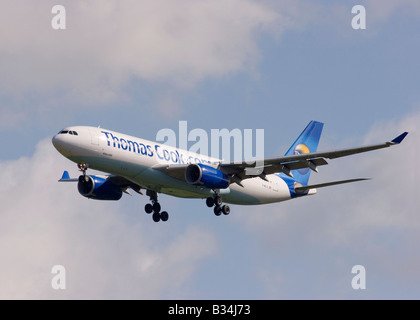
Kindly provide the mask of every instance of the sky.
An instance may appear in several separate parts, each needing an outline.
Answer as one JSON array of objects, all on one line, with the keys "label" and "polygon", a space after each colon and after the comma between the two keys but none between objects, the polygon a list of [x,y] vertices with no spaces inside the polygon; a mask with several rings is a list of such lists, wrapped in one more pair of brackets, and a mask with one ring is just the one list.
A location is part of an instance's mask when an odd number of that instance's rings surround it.
[{"label": "sky", "polygon": [[[420,223],[417,191],[420,132],[420,34],[420,3],[415,0],[316,1],[250,0],[126,0],[18,1],[0,0],[0,184],[0,299],[418,299],[420,295]],[[409,134],[402,144],[391,148],[331,161],[311,177],[310,183],[366,177],[373,180],[317,190],[317,195],[280,203],[258,206],[231,206],[230,216],[216,217],[202,200],[189,200],[160,195],[158,200],[171,217],[167,223],[155,223],[144,212],[147,196],[126,195],[118,202],[89,201],[78,194],[76,185],[56,183],[65,169],[74,177],[78,174],[76,165],[60,155],[51,144],[51,137],[64,127],[72,125],[97,126],[151,140],[164,128],[178,130],[179,121],[188,121],[188,129],[264,129],[264,150],[267,157],[283,155],[310,120],[325,122],[318,151],[390,141],[406,130]],[[52,29],[52,7],[59,4],[66,8],[66,30]],[[366,290],[353,290],[351,269],[360,264],[366,269]],[[54,290],[51,285],[54,265],[63,265],[66,271],[66,290]],[[352,29],[353,5],[363,5],[366,10],[366,29]]]}]

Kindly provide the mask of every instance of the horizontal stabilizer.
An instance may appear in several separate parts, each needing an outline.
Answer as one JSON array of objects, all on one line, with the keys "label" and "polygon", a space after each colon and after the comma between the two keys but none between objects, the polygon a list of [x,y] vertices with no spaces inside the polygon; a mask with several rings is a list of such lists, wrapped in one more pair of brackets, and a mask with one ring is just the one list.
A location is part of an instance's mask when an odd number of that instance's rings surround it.
[{"label": "horizontal stabilizer", "polygon": [[320,184],[307,186],[297,187],[295,189],[296,192],[300,192],[312,189],[325,187],[335,185],[348,183],[366,180],[371,180],[368,178],[361,178],[357,179],[354,179],[337,181]]},{"label": "horizontal stabilizer", "polygon": [[71,179],[69,174],[68,171],[64,171],[61,179],[57,181],[62,182],[76,182],[79,180],[77,179]]}]

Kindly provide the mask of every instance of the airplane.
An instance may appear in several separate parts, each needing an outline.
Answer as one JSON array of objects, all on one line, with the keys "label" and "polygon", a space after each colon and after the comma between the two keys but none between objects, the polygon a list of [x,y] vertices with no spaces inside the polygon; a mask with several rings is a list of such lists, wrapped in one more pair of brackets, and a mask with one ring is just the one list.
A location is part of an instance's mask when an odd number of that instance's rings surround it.
[{"label": "airplane", "polygon": [[[169,220],[168,211],[162,211],[158,198],[159,193],[184,198],[205,198],[207,207],[213,207],[215,216],[230,214],[229,204],[246,205],[258,205],[279,202],[316,194],[318,188],[360,181],[369,179],[363,178],[335,181],[312,185],[308,184],[311,172],[318,172],[318,167],[328,164],[326,159],[333,159],[401,144],[408,133],[403,133],[391,141],[373,145],[323,152],[317,152],[318,145],[323,127],[323,122],[311,121],[288,150],[284,156],[260,159],[255,161],[229,162],[116,132],[98,127],[80,126],[68,127],[62,130],[52,138],[53,145],[63,156],[76,163],[82,174],[77,178],[70,178],[68,171],[64,172],[59,182],[77,182],[79,193],[86,198],[100,200],[119,200],[123,193],[131,194],[129,189],[142,195],[144,189],[151,202],[145,205],[145,212],[152,215],[152,219],[156,222]],[[104,175],[87,175],[88,168],[108,173]],[[251,176],[250,169],[254,170]]]}]

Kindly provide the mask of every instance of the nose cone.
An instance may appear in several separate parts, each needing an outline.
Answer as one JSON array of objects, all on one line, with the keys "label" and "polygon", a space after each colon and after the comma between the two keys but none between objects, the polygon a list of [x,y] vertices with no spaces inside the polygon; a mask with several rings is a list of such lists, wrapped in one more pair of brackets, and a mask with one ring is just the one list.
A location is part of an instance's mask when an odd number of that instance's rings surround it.
[{"label": "nose cone", "polygon": [[57,135],[54,135],[52,139],[52,143],[57,150],[57,143],[58,145],[57,140]]},{"label": "nose cone", "polygon": [[68,142],[65,141],[65,135],[61,134],[56,134],[52,139],[52,143],[57,150],[58,151],[64,156],[66,157],[71,156],[70,147],[69,149]]}]

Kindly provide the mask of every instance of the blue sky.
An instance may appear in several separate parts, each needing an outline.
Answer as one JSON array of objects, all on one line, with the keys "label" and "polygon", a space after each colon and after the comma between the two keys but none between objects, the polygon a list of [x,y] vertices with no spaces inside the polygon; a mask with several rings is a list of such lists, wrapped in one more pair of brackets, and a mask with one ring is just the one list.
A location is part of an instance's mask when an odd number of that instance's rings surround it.
[{"label": "blue sky", "polygon": [[[0,298],[150,298],[229,299],[418,298],[420,293],[420,253],[417,247],[420,224],[416,194],[420,111],[419,19],[420,5],[415,1],[293,1],[175,1],[63,1],[67,14],[67,29],[59,32],[51,28],[51,9],[55,1],[44,0],[35,6],[31,1],[3,1],[0,5],[0,141],[2,146],[0,184],[2,207],[0,215]],[[180,120],[188,120],[188,129],[265,129],[265,156],[283,155],[310,119],[325,122],[319,150],[387,141],[404,131],[411,132],[402,145],[390,149],[333,161],[310,180],[314,183],[360,177],[372,177],[372,181],[320,190],[316,196],[283,203],[254,207],[231,206],[231,216],[215,217],[202,200],[185,200],[162,195],[159,202],[172,214],[168,223],[155,224],[143,211],[148,197],[124,196],[119,202],[109,203],[87,200],[79,195],[75,186],[55,183],[65,168],[76,176],[76,166],[56,152],[50,142],[51,136],[67,125],[96,125],[152,140],[161,128],[176,129]],[[67,273],[67,290],[51,290],[51,267],[57,264],[65,265]],[[367,290],[357,292],[351,288],[352,267],[358,264],[366,266]],[[351,8],[357,4],[365,5],[367,14],[367,30],[353,30]]]}]

